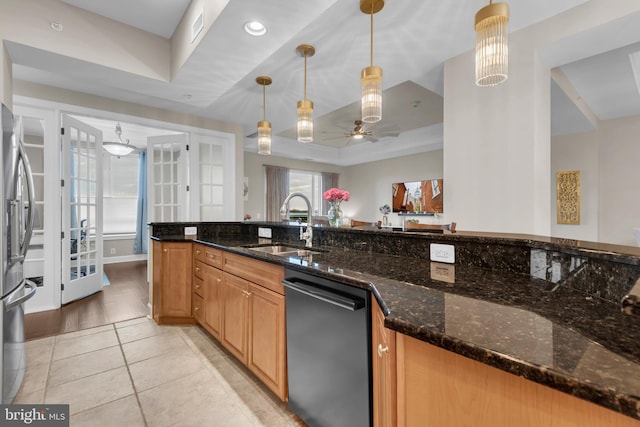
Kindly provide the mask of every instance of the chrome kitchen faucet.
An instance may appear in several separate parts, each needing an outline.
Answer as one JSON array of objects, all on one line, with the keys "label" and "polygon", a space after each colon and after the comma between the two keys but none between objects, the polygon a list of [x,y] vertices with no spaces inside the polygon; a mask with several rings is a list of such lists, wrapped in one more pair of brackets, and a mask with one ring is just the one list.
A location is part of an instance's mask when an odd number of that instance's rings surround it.
[{"label": "chrome kitchen faucet", "polygon": [[310,248],[312,247],[312,240],[313,236],[312,225],[312,208],[311,203],[307,197],[303,194],[299,192],[295,192],[289,194],[285,199],[280,209],[280,216],[282,221],[286,220],[290,220],[289,208],[289,204],[290,200],[294,197],[300,197],[306,202],[308,210],[308,216],[306,229],[303,231],[302,225],[300,228],[300,240],[305,240],[305,247]]}]

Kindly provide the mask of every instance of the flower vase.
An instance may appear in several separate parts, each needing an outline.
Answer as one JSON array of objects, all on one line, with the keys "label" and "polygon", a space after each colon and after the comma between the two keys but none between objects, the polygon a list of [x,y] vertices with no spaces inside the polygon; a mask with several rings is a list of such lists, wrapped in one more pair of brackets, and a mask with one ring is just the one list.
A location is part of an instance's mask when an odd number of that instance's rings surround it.
[{"label": "flower vase", "polygon": [[335,227],[339,227],[341,223],[341,221],[343,214],[339,206],[337,205],[331,204],[327,215],[328,217],[329,222],[330,226]]},{"label": "flower vase", "polygon": [[384,226],[388,226],[388,217],[387,215],[383,215],[382,225]]}]

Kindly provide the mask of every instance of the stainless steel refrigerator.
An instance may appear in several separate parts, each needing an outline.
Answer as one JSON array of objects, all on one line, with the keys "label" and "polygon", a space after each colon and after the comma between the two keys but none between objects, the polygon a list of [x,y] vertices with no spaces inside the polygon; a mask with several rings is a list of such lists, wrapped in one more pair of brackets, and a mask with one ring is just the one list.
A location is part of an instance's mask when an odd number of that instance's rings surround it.
[{"label": "stainless steel refrigerator", "polygon": [[1,403],[7,404],[12,402],[22,383],[25,370],[24,317],[24,303],[36,293],[36,285],[23,277],[23,266],[32,233],[35,207],[34,202],[34,187],[29,163],[21,137],[21,132],[11,112],[6,106],[2,105],[1,110],[2,140],[0,185],[2,189],[1,206],[1,218],[2,242],[0,246],[0,256],[3,274],[0,278],[0,299],[2,307],[0,318],[0,332],[2,336],[2,348],[0,352],[0,382],[2,386],[0,390]]}]

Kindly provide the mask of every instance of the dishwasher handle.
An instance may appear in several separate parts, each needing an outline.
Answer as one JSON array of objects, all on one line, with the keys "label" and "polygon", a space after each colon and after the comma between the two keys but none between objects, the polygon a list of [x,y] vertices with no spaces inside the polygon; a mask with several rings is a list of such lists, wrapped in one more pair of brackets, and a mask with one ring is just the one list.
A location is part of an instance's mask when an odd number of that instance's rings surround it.
[{"label": "dishwasher handle", "polygon": [[352,298],[322,289],[310,283],[298,280],[283,279],[281,282],[285,287],[316,299],[318,299],[344,309],[352,311],[356,311],[364,307],[365,307],[365,302],[362,298],[354,297]]}]

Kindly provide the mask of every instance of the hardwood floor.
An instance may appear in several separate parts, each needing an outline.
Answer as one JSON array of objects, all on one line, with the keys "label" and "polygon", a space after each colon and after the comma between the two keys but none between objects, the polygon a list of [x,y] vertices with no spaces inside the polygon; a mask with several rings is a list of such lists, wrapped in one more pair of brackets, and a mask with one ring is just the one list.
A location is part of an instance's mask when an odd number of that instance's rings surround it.
[{"label": "hardwood floor", "polygon": [[111,284],[105,287],[99,292],[83,299],[64,305],[60,309],[28,314],[25,317],[25,339],[27,340],[86,329],[131,319],[147,315],[147,304],[149,300],[146,260],[126,263],[110,264],[104,264],[104,270]]}]

